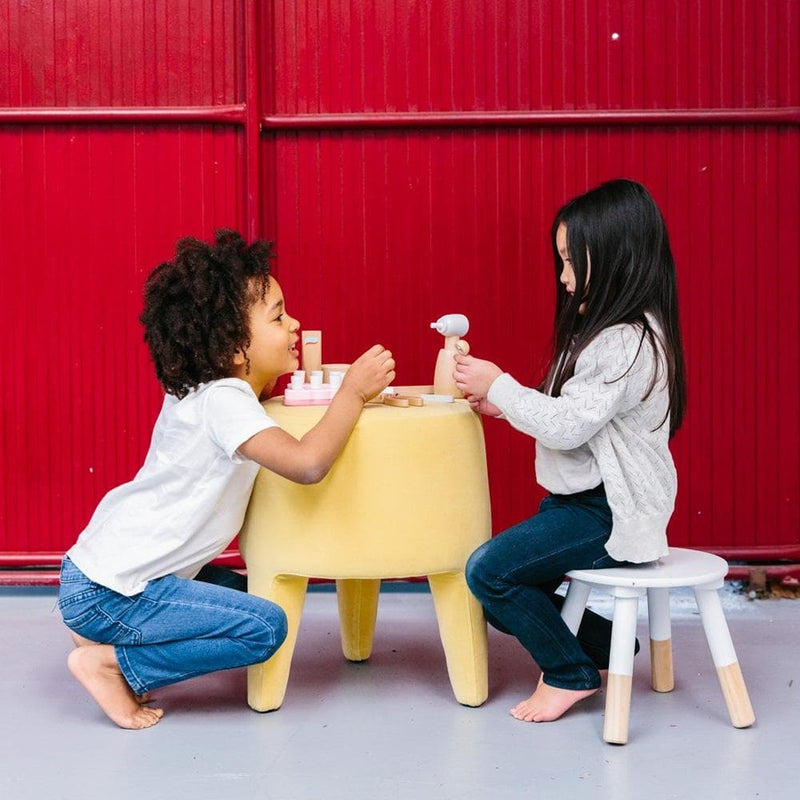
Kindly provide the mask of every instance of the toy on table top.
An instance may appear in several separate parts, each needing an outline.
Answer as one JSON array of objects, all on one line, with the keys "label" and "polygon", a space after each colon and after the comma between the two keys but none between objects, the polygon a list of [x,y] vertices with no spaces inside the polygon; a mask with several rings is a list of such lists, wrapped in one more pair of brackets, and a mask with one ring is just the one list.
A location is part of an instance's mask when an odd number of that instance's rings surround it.
[{"label": "toy on table top", "polygon": [[312,373],[322,370],[321,358],[322,360],[322,332],[319,330],[303,330],[301,336],[301,354],[303,369],[305,376],[305,381],[309,383],[311,382]]},{"label": "toy on table top", "polygon": [[289,386],[285,389],[283,403],[288,406],[297,405],[328,405],[341,384],[345,373],[341,371],[330,371],[329,383],[323,383],[323,370],[311,370],[310,381],[306,383],[304,370],[297,370],[291,376]]},{"label": "toy on table top", "polygon": [[444,347],[439,351],[435,367],[433,388],[435,395],[449,395],[455,398],[463,398],[463,393],[457,388],[453,375],[455,364],[454,359],[456,354],[467,355],[469,351],[469,343],[459,338],[468,332],[469,322],[466,316],[462,314],[447,314],[430,324],[431,328],[435,329],[446,338]]},{"label": "toy on table top", "polygon": [[[423,406],[428,403],[450,403],[464,395],[456,388],[453,377],[455,353],[466,355],[469,351],[469,344],[460,338],[467,333],[469,326],[468,318],[462,314],[449,314],[441,317],[430,325],[445,337],[445,345],[439,352],[435,369],[433,386],[402,387],[398,390],[388,387],[372,401],[398,407]],[[303,369],[294,372],[284,393],[283,405],[328,405],[341,384],[349,364],[322,364],[322,332],[318,330],[302,331],[301,340]]]},{"label": "toy on table top", "polygon": [[322,365],[322,332],[318,330],[304,330],[301,334],[301,356],[303,368],[295,371],[290,378],[290,382],[284,392],[283,403],[288,406],[299,405],[328,405],[341,384],[349,364]]}]

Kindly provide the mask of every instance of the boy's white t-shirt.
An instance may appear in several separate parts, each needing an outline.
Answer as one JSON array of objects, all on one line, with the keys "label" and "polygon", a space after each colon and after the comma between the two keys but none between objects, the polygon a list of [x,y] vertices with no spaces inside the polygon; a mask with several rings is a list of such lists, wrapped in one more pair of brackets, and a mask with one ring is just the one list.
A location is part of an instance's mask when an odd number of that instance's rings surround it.
[{"label": "boy's white t-shirt", "polygon": [[110,491],[99,504],[89,523],[67,555],[83,573],[93,581],[128,596],[142,592],[148,581],[169,574],[192,579],[202,566],[222,552],[239,532],[259,465],[238,455],[237,449],[253,435],[278,424],[266,415],[250,385],[237,377],[205,383],[180,400],[167,394],[153,431],[152,440],[145,462],[133,480]]}]

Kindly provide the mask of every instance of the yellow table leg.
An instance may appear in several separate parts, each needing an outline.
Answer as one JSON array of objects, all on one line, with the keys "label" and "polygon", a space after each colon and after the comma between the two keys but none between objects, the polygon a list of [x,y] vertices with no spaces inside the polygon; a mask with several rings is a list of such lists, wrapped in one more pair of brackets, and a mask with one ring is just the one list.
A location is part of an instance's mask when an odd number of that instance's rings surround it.
[{"label": "yellow table leg", "polygon": [[340,579],[336,581],[342,648],[345,658],[351,661],[363,661],[371,657],[381,581],[377,579]]},{"label": "yellow table leg", "polygon": [[274,655],[268,661],[248,667],[248,703],[254,710],[263,712],[278,709],[282,704],[285,694],[299,626],[305,600],[308,578],[289,575],[279,575],[255,584],[251,577],[249,591],[272,601],[283,609],[287,616],[288,630],[286,640]]},{"label": "yellow table leg", "polygon": [[488,698],[488,652],[486,623],[481,606],[469,590],[462,572],[437,574],[428,576],[451,684],[458,703],[469,706],[481,706]]}]

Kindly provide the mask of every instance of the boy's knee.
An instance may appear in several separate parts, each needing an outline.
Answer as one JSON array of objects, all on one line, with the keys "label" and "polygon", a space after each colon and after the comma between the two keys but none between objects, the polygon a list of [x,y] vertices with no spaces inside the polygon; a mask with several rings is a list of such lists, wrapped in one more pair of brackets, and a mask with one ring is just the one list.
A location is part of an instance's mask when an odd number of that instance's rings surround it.
[{"label": "boy's knee", "polygon": [[264,617],[264,636],[262,642],[262,656],[261,660],[266,660],[272,656],[284,642],[288,634],[288,619],[283,609],[274,604],[270,603],[269,613]]},{"label": "boy's knee", "polygon": [[283,609],[278,606],[275,606],[276,619],[274,624],[275,646],[276,651],[283,643],[288,635],[288,619]]},{"label": "boy's knee", "polygon": [[265,661],[271,657],[285,641],[288,633],[288,621],[284,610],[275,604],[265,600],[265,604],[252,619],[250,630],[244,640],[252,653],[253,663]]}]

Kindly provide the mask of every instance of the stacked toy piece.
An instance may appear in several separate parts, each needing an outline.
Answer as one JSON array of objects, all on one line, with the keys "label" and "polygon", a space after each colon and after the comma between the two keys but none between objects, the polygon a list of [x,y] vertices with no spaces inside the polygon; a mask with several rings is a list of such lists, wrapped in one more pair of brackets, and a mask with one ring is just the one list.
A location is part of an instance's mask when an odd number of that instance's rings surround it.
[{"label": "stacked toy piece", "polygon": [[[469,344],[461,338],[469,329],[468,319],[462,314],[447,314],[429,325],[445,337],[444,347],[439,351],[435,369],[433,386],[403,387],[399,390],[389,387],[371,401],[399,407],[423,406],[429,403],[453,403],[454,399],[464,397],[455,384],[453,376],[456,354],[466,355],[469,351]],[[322,365],[322,332],[318,330],[302,331],[301,341],[303,369],[294,372],[284,393],[283,404],[289,406],[328,405],[341,385],[348,364]],[[323,382],[327,373],[328,382]]]},{"label": "stacked toy piece", "polygon": [[297,405],[328,405],[341,384],[344,376],[344,372],[330,371],[328,383],[323,383],[323,370],[313,370],[310,374],[310,381],[306,382],[306,374],[304,370],[297,370],[292,374],[289,385],[284,392],[284,405],[290,406]]}]

